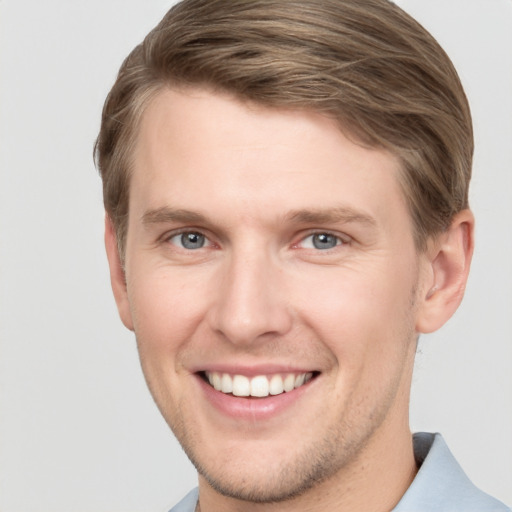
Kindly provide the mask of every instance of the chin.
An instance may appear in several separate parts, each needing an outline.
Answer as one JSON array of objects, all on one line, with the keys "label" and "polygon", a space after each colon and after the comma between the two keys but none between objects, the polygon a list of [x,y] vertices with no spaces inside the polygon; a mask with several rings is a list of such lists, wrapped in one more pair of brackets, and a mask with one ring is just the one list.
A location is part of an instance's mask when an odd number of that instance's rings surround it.
[{"label": "chin", "polygon": [[[281,452],[272,448],[271,441],[260,441],[266,445],[262,450],[257,444],[238,451],[235,446],[228,447],[222,454],[206,455],[203,443],[183,443],[185,450],[204,482],[216,492],[226,497],[253,503],[276,503],[288,501],[301,496],[337,474],[346,465],[347,461],[353,459],[356,449],[349,447],[340,451],[340,444],[344,441],[336,437],[315,442],[314,446],[292,447],[282,448]],[[200,447],[200,457],[196,452],[195,447]]]}]

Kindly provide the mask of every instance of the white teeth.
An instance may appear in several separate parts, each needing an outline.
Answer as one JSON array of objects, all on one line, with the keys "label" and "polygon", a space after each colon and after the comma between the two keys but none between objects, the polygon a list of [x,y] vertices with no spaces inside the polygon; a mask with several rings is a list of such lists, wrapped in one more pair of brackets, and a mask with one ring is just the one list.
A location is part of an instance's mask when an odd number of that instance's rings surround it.
[{"label": "white teeth", "polygon": [[278,395],[284,392],[283,381],[282,377],[279,375],[273,375],[270,381],[269,391],[271,395]]},{"label": "white teeth", "polygon": [[217,390],[227,394],[231,393],[235,396],[242,397],[246,397],[250,396],[257,397],[267,397],[270,395],[278,395],[284,392],[289,392],[305,384],[311,380],[313,376],[312,372],[299,374],[288,374],[284,375],[276,374],[269,377],[262,375],[256,376],[250,379],[242,375],[231,375],[226,373],[212,372],[206,372],[206,376],[211,386]]},{"label": "white teeth", "polygon": [[306,375],[305,374],[301,374],[296,377],[294,385],[295,388],[302,386],[304,383]]},{"label": "white teeth", "polygon": [[233,390],[232,391],[233,395],[237,396],[242,397],[250,396],[251,388],[250,380],[246,377],[241,375],[235,375],[232,382],[233,386],[232,385]]},{"label": "white teeth", "polygon": [[229,374],[223,374],[221,380],[221,391],[224,393],[232,393],[233,391],[233,381]]},{"label": "white teeth", "polygon": [[252,379],[250,384],[251,392],[251,396],[258,397],[265,397],[269,395],[269,382],[266,376],[257,376]]},{"label": "white teeth", "polygon": [[283,386],[285,392],[289,392],[294,389],[295,380],[295,376],[292,374],[288,374],[284,380]]},{"label": "white teeth", "polygon": [[221,390],[221,378],[219,374],[217,373],[213,373],[212,378],[212,384],[214,388],[218,391]]}]

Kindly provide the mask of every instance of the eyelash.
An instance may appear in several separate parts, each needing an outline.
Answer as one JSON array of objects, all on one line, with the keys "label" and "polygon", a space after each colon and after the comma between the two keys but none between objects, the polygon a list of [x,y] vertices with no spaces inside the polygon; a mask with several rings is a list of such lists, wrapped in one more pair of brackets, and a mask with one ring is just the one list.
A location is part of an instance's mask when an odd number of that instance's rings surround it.
[{"label": "eyelash", "polygon": [[[189,229],[185,229],[180,231],[171,233],[165,236],[164,241],[171,244],[177,246],[181,249],[189,251],[199,250],[205,247],[209,247],[214,245],[208,237],[208,236],[203,233],[199,230]],[[181,246],[179,247],[178,244],[173,243],[172,240],[179,237],[183,238],[184,235],[196,235],[203,238],[205,243],[203,246],[193,249]]]},{"label": "eyelash", "polygon": [[[316,231],[310,233],[295,244],[294,243],[292,247],[297,248],[300,244],[304,244],[305,240],[311,239],[311,247],[304,247],[307,249],[314,250],[320,252],[324,252],[336,249],[336,248],[348,244],[347,240],[342,238],[341,236],[335,234],[328,231]],[[334,239],[335,245],[332,247],[327,247],[321,248],[315,245],[314,237],[320,237],[324,236],[331,239]]]},{"label": "eyelash", "polygon": [[[168,234],[164,237],[164,242],[174,245],[183,250],[192,251],[215,246],[215,243],[210,240],[209,237],[200,230],[190,229],[184,229],[179,231]],[[304,236],[297,242],[292,244],[292,249],[298,249],[307,239],[313,239],[309,247],[303,247],[307,250],[312,250],[316,252],[325,252],[333,250],[341,246],[349,244],[349,240],[331,232],[318,230],[318,231],[309,232],[306,236]],[[172,240],[185,235],[196,235],[204,239],[205,244],[195,248],[188,248],[183,246],[182,242],[180,247],[177,243],[173,243]],[[333,247],[318,248],[313,240],[314,236],[320,237],[323,235],[331,239],[334,238],[335,244]]]}]

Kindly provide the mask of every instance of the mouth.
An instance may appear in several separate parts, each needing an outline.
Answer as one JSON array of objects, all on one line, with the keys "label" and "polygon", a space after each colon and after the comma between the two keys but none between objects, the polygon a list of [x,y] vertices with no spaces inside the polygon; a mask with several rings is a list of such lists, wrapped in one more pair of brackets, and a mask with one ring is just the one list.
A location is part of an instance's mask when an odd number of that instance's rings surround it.
[{"label": "mouth", "polygon": [[319,372],[294,373],[263,375],[258,375],[251,377],[239,374],[233,374],[217,372],[204,371],[199,373],[203,380],[216,390],[224,394],[239,397],[265,398],[271,396],[275,396],[290,392],[304,386],[318,376]]}]

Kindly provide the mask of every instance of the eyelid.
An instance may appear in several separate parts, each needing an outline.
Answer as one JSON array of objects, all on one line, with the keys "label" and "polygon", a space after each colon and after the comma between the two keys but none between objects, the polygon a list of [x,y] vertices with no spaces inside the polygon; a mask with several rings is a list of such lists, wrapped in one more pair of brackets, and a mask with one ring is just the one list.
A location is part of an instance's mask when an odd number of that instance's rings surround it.
[{"label": "eyelid", "polygon": [[[323,252],[327,252],[336,248],[337,247],[349,244],[353,240],[350,236],[346,234],[324,229],[311,229],[305,233],[301,234],[299,239],[292,244],[292,248],[299,248],[299,245],[307,239],[315,235],[324,234],[335,237],[340,242],[336,246],[330,249],[324,249]],[[186,233],[196,233],[205,237],[206,243],[205,247],[217,246],[218,244],[212,240],[212,236],[206,230],[199,228],[187,226],[188,227],[177,228],[163,234],[159,239],[159,242],[170,243],[171,239]],[[321,252],[318,248],[313,250]],[[171,244],[177,247],[180,247],[175,244]]]},{"label": "eyelid", "polygon": [[334,232],[330,230],[322,229],[315,229],[313,230],[308,230],[308,232],[302,235],[300,239],[296,242],[292,244],[292,248],[300,248],[299,245],[309,238],[314,236],[323,234],[335,237],[340,243],[337,243],[335,247],[327,249],[322,250],[314,248],[307,248],[308,250],[311,249],[315,251],[322,252],[327,252],[348,244],[351,242],[352,238],[345,234]]},{"label": "eyelid", "polygon": [[172,245],[181,249],[189,250],[182,247],[176,244],[172,244],[171,241],[174,238],[187,233],[193,233],[198,234],[204,236],[206,242],[205,247],[211,247],[215,245],[208,233],[206,233],[203,229],[191,227],[185,227],[181,228],[178,228],[174,230],[168,231],[158,240]]}]

